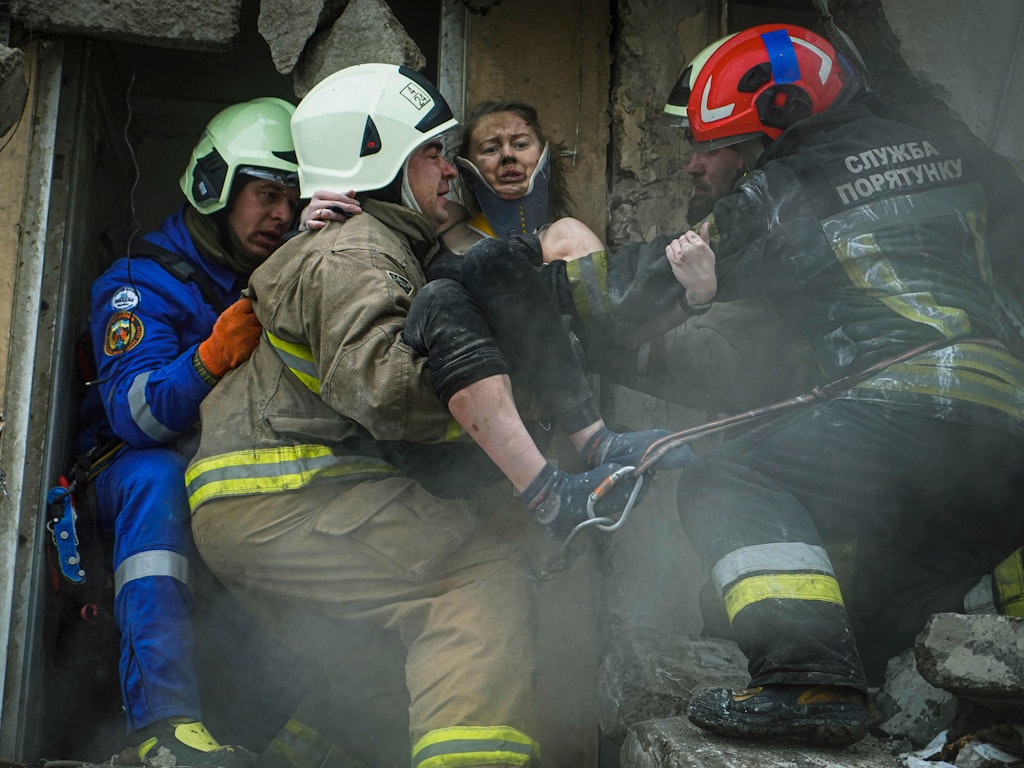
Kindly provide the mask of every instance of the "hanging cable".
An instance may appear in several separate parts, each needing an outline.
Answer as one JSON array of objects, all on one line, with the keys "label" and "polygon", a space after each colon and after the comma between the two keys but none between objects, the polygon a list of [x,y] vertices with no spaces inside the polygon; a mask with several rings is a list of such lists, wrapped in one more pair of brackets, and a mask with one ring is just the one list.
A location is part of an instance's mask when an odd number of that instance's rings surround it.
[{"label": "hanging cable", "polygon": [[987,144],[989,148],[993,148],[1001,127],[1010,86],[1016,70],[1016,62],[1024,32],[1024,4],[1022,4],[1018,19],[1017,31],[1010,61],[1006,69],[1001,96],[998,103],[998,109]]}]

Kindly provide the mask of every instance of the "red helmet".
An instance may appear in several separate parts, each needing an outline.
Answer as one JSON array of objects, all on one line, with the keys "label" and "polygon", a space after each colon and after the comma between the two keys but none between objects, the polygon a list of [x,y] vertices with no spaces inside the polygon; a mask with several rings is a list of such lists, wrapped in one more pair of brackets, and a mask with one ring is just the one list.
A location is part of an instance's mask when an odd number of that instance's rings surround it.
[{"label": "red helmet", "polygon": [[665,113],[682,119],[683,125],[689,129],[698,148],[705,151],[739,142],[763,134],[774,140],[793,122],[826,109],[833,103],[853,75],[826,39],[804,28],[786,24],[759,25],[721,39],[704,49],[685,69],[674,86],[664,109]]}]

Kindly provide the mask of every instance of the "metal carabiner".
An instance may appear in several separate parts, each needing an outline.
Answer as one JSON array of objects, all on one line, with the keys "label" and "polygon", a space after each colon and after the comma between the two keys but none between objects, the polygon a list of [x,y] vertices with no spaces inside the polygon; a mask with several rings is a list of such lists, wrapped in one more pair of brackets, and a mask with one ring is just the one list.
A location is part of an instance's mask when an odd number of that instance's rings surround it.
[{"label": "metal carabiner", "polygon": [[594,527],[603,532],[610,533],[619,529],[625,522],[636,503],[645,480],[644,474],[636,475],[636,482],[618,519],[605,516],[599,517],[593,512],[597,503],[608,494],[621,479],[634,471],[634,467],[625,465],[607,478],[593,491],[588,499],[587,511],[588,519],[579,523],[570,531],[556,556],[550,560],[548,566],[539,572],[541,578],[546,580],[555,573],[567,569],[572,562],[568,557],[573,541],[585,528]]}]

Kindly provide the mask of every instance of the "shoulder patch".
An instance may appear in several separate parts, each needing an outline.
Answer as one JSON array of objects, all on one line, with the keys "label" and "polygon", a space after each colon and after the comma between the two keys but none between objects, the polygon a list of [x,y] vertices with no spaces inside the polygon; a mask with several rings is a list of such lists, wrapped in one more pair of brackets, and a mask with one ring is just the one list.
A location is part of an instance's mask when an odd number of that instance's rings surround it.
[{"label": "shoulder patch", "polygon": [[111,317],[106,330],[104,345],[104,354],[108,356],[114,356],[122,354],[138,345],[144,336],[144,327],[139,317],[132,312],[121,311]]},{"label": "shoulder patch", "polygon": [[404,276],[389,270],[385,270],[386,275],[407,294],[411,296],[414,291],[414,288],[411,282]]},{"label": "shoulder patch", "polygon": [[111,300],[111,305],[112,309],[120,311],[130,310],[136,307],[140,302],[140,297],[138,292],[133,286],[122,286],[115,291]]}]

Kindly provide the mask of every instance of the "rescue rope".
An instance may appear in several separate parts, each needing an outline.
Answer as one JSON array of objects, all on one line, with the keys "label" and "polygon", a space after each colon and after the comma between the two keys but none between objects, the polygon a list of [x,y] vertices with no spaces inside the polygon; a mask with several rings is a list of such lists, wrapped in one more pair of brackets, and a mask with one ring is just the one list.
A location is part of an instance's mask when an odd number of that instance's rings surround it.
[{"label": "rescue rope", "polygon": [[789,410],[807,404],[826,401],[838,394],[851,388],[893,365],[904,362],[921,354],[955,344],[970,343],[1003,348],[1003,344],[995,339],[981,338],[959,338],[951,340],[942,338],[919,346],[870,366],[862,371],[846,376],[824,385],[813,388],[810,392],[768,405],[683,430],[666,436],[651,444],[635,466],[634,475],[638,476],[649,469],[670,450],[685,442],[711,435],[726,429]]},{"label": "rescue rope", "polygon": [[[571,565],[570,553],[572,544],[582,530],[592,527],[608,533],[618,530],[624,523],[636,502],[647,472],[668,452],[681,444],[808,404],[824,402],[864,381],[889,367],[906,361],[926,352],[961,343],[969,343],[1004,348],[1002,343],[992,338],[937,339],[881,361],[861,371],[814,388],[807,393],[673,433],[652,443],[634,467],[622,467],[601,483],[589,496],[587,510],[588,518],[572,529],[558,552],[539,573],[545,579]],[[630,476],[636,479],[636,485],[617,520],[608,516],[597,517],[594,511],[597,503],[611,492],[617,483]]]}]

